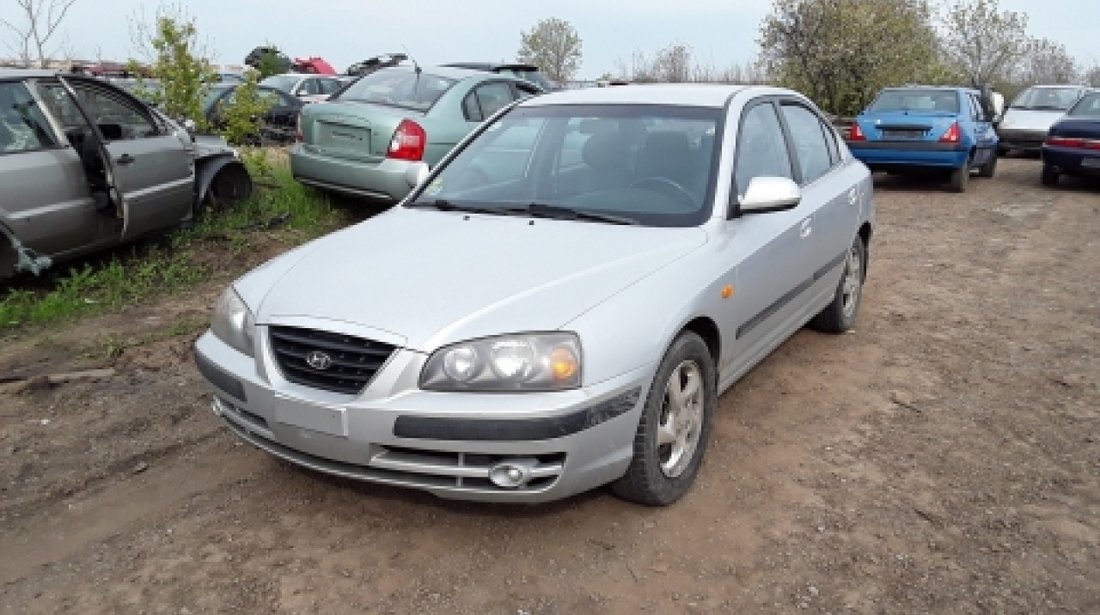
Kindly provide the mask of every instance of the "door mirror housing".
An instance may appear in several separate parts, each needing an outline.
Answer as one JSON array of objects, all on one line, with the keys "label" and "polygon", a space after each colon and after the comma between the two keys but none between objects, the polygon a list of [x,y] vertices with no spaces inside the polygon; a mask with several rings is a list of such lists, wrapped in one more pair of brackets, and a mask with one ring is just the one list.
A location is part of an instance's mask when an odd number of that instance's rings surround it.
[{"label": "door mirror housing", "polygon": [[738,214],[765,213],[792,209],[800,203],[802,195],[800,187],[791,178],[759,176],[751,179],[745,194],[740,200],[737,210]]}]

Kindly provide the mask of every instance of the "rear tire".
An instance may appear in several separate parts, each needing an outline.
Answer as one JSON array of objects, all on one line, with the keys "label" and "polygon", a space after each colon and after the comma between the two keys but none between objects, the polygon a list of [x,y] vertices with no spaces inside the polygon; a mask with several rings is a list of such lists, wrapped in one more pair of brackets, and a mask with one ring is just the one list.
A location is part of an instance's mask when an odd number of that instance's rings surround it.
[{"label": "rear tire", "polygon": [[697,334],[685,330],[674,340],[658,367],[644,405],[634,438],[634,455],[626,473],[611,486],[612,493],[625,500],[649,506],[664,506],[674,503],[688,491],[698,472],[706,447],[717,397],[715,366],[707,345]]},{"label": "rear tire", "polygon": [[952,192],[961,193],[965,192],[969,179],[970,174],[969,161],[968,163],[952,171],[950,177],[950,186]]},{"label": "rear tire", "polygon": [[1043,185],[1049,186],[1053,186],[1057,184],[1059,178],[1059,174],[1051,165],[1044,165],[1041,172],[1040,180]]},{"label": "rear tire", "polygon": [[810,327],[821,332],[832,333],[842,333],[852,328],[856,322],[862,295],[862,288],[866,272],[867,252],[862,237],[857,234],[846,256],[844,269],[832,302],[811,320]]},{"label": "rear tire", "polygon": [[979,169],[978,176],[984,178],[990,178],[994,177],[998,159],[996,155],[991,151],[989,158]]}]

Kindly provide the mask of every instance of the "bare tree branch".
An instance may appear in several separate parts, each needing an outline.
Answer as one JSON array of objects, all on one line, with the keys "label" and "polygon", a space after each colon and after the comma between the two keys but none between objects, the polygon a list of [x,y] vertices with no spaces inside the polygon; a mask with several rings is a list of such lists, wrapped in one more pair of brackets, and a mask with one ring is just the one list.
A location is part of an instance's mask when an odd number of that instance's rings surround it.
[{"label": "bare tree branch", "polygon": [[0,19],[1,23],[15,35],[19,46],[15,47],[10,41],[5,44],[17,52],[24,65],[30,66],[32,57],[32,47],[37,53],[38,66],[45,68],[50,54],[47,49],[47,45],[58,29],[71,7],[78,0],[15,0],[15,4],[21,9],[25,23],[20,26],[10,20]]}]

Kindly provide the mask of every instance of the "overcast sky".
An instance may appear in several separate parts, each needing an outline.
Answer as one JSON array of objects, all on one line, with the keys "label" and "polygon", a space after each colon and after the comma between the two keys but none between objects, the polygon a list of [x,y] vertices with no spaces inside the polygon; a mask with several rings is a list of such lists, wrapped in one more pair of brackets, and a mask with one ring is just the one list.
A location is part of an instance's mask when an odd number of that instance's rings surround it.
[{"label": "overcast sky", "polygon": [[[175,2],[195,19],[217,62],[238,65],[251,48],[269,41],[293,56],[320,55],[341,71],[354,61],[382,53],[408,50],[422,65],[455,61],[494,61],[514,59],[520,43],[520,33],[547,16],[564,19],[574,26],[583,40],[583,62],[577,78],[595,78],[606,72],[613,73],[637,51],[648,54],[678,42],[691,46],[694,61],[720,68],[743,63],[756,56],[759,24],[772,5],[770,0],[394,0],[383,2],[366,0],[180,0]],[[133,55],[128,23],[143,12],[150,21],[160,2],[146,0],[76,0],[56,40],[78,57],[123,60]],[[1100,47],[1095,44],[1100,22],[1100,0],[1000,0],[1000,7],[1029,14],[1029,34],[1061,42],[1082,65],[1100,64]],[[15,0],[0,0],[0,18],[17,18]],[[0,57],[12,54],[0,45]]]}]

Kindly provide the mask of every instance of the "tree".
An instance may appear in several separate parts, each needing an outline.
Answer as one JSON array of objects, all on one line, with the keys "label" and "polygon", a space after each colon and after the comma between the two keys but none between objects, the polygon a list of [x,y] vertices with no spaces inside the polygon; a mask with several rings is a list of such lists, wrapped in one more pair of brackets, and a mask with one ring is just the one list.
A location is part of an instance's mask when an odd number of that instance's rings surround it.
[{"label": "tree", "polygon": [[1092,67],[1083,73],[1083,83],[1092,87],[1100,87],[1100,64],[1097,64]]},{"label": "tree", "polygon": [[1028,52],[1030,39],[1027,33],[1027,16],[1013,11],[1001,11],[997,0],[960,0],[949,7],[943,20],[942,47],[944,56],[948,64],[960,73],[971,86],[980,88],[998,82],[1008,82],[1017,64]]},{"label": "tree", "polygon": [[220,104],[219,115],[221,121],[220,132],[229,143],[236,145],[260,145],[263,141],[263,117],[270,109],[273,103],[271,98],[263,96],[258,87],[258,72],[249,70],[245,76],[245,81],[236,87],[232,94],[232,102]]},{"label": "tree", "polygon": [[13,49],[25,67],[29,67],[36,57],[40,68],[46,68],[48,60],[52,53],[47,53],[46,47],[69,10],[76,0],[14,0],[16,5],[21,9],[23,22],[19,24],[1,17],[0,22],[15,38],[15,44],[8,43],[9,48]]},{"label": "tree", "polygon": [[563,83],[571,79],[577,72],[582,54],[582,40],[569,22],[555,18],[548,18],[540,21],[528,32],[521,32],[521,45],[517,55],[519,61],[532,64],[539,67],[552,80]]},{"label": "tree", "polygon": [[1079,73],[1075,60],[1068,53],[1062,44],[1042,38],[1031,40],[1023,57],[1019,64],[1019,68],[1014,80],[1020,85],[1076,83]]},{"label": "tree", "polygon": [[215,75],[211,68],[211,62],[200,47],[194,19],[185,15],[178,9],[173,11],[160,9],[152,26],[142,21],[133,21],[131,36],[143,54],[148,57],[151,76],[161,83],[154,101],[168,116],[177,119],[192,119],[199,128],[205,128],[206,123],[202,102]]},{"label": "tree", "polygon": [[758,42],[761,48],[760,68],[783,85],[801,91],[827,110],[839,114],[852,114],[860,110],[881,87],[915,81],[932,83],[948,80],[944,67],[937,60],[937,43],[930,9],[927,0],[774,0],[772,12],[763,21]]}]

